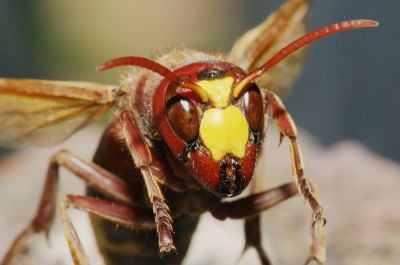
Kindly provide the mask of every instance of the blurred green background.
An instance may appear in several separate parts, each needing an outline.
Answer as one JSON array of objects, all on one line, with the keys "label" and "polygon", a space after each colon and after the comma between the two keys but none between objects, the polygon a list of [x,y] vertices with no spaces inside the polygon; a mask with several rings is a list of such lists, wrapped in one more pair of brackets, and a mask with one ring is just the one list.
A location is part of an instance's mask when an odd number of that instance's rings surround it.
[{"label": "blurred green background", "polygon": [[[175,0],[163,1],[94,0],[42,1],[13,0],[0,2],[0,77],[43,78],[50,79],[92,81],[114,84],[118,83],[118,70],[100,74],[93,70],[96,66],[109,59],[126,55],[133,55],[150,57],[167,48],[187,46],[200,49],[228,51],[235,39],[248,29],[259,23],[284,1],[254,0],[250,1],[228,0],[214,1],[210,0],[194,1]],[[397,18],[400,8],[399,0],[337,0],[333,1],[314,1],[310,18],[310,29],[341,20],[355,18],[367,18],[381,21],[380,29],[364,30],[346,33],[313,44],[302,76],[295,86],[290,96],[285,101],[298,126],[305,128],[327,145],[349,138],[361,141],[371,149],[395,160],[400,161],[400,141],[397,136],[400,129],[399,115],[400,81],[398,62],[400,55],[398,48],[400,25]]]}]

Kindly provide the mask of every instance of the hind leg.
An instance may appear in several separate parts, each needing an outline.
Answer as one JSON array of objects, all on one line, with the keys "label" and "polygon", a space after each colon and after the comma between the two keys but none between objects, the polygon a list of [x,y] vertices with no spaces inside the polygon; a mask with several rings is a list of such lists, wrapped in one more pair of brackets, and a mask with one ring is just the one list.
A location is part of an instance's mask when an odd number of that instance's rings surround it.
[{"label": "hind leg", "polygon": [[10,265],[13,258],[20,253],[26,244],[27,239],[33,234],[43,232],[48,236],[54,217],[59,176],[58,170],[61,165],[66,168],[84,181],[89,186],[118,201],[121,201],[130,204],[131,200],[129,196],[128,188],[122,180],[111,173],[90,162],[85,161],[67,151],[63,150],[54,155],[50,161],[42,194],[39,206],[34,217],[30,223],[17,237],[12,244],[6,255],[0,265]]}]

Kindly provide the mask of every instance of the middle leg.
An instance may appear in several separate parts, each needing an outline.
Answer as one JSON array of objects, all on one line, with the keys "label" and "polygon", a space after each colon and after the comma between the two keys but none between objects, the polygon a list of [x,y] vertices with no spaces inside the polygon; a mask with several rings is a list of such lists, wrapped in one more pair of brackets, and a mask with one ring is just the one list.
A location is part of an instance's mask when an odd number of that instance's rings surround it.
[{"label": "middle leg", "polygon": [[[263,192],[253,194],[235,201],[225,202],[220,203],[217,207],[210,211],[211,213],[216,219],[223,220],[227,218],[236,219],[246,219],[245,223],[246,241],[246,247],[249,246],[255,247],[260,259],[263,265],[268,265],[270,263],[261,245],[260,223],[260,213],[293,196],[298,194],[297,184],[291,182]],[[311,253],[305,264],[309,263],[313,260],[321,264],[322,264],[325,259],[324,236],[324,229],[313,225],[312,234],[312,238]]]},{"label": "middle leg", "polygon": [[[253,217],[244,219],[244,224],[245,240],[245,244],[241,257],[249,248],[254,248],[257,254],[262,265],[271,265],[270,260],[265,250],[262,245],[261,217],[261,214]],[[263,187],[263,183],[264,179],[262,178],[253,178],[250,187],[250,194],[254,194],[260,191],[260,187]]]},{"label": "middle leg", "polygon": [[216,218],[220,220],[223,220],[227,218],[236,219],[252,218],[257,216],[264,211],[293,196],[298,194],[296,184],[291,182],[266,191],[261,192],[249,195],[249,196],[233,201],[224,202],[220,203],[217,207],[211,210],[211,214]]},{"label": "middle leg", "polygon": [[245,219],[244,229],[245,233],[245,247],[243,251],[243,254],[248,248],[253,247],[255,249],[262,265],[270,265],[271,263],[263,247],[262,248],[261,233],[261,215],[257,215],[257,216]]}]

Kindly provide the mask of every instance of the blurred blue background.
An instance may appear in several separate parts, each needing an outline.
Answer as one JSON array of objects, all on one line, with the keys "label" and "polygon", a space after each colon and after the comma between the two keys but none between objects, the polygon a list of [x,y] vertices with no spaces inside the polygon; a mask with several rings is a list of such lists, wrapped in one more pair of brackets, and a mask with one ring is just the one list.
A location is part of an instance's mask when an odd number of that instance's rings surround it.
[{"label": "blurred blue background", "polygon": [[[98,74],[93,69],[106,60],[125,55],[154,56],[160,48],[188,46],[201,49],[229,51],[234,40],[247,30],[261,22],[267,15],[278,7],[283,1],[256,0],[250,1],[228,0],[214,1],[210,0],[196,1],[173,0],[156,2],[150,1],[105,0],[35,1],[14,0],[0,2],[0,77],[15,77],[91,81],[117,84],[119,75],[116,71]],[[303,127],[327,145],[346,139],[354,139],[362,142],[372,150],[396,160],[400,160],[400,141],[397,136],[400,129],[399,115],[400,111],[400,76],[398,64],[400,57],[399,47],[400,25],[398,18],[400,1],[396,0],[337,0],[333,1],[314,1],[311,10],[309,28],[313,29],[337,21],[355,18],[377,19],[382,25],[377,29],[348,32],[313,44],[303,73],[285,102],[299,127]]]}]

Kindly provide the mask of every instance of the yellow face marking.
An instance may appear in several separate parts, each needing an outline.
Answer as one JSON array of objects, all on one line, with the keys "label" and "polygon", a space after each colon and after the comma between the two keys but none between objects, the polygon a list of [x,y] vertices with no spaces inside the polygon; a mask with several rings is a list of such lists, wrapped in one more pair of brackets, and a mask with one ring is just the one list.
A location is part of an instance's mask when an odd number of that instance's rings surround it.
[{"label": "yellow face marking", "polygon": [[229,153],[241,158],[245,155],[245,149],[249,134],[249,126],[247,120],[239,109],[235,106],[230,106],[225,109],[212,108],[205,111],[202,118],[200,126],[200,136],[204,144],[212,154],[213,159],[217,161],[221,159],[224,155]]},{"label": "yellow face marking", "polygon": [[211,80],[202,80],[197,83],[197,85],[198,85],[204,89],[208,95],[214,107],[219,108],[224,108],[228,106],[232,88],[234,81],[235,80],[231,77],[224,77],[226,78]]}]

